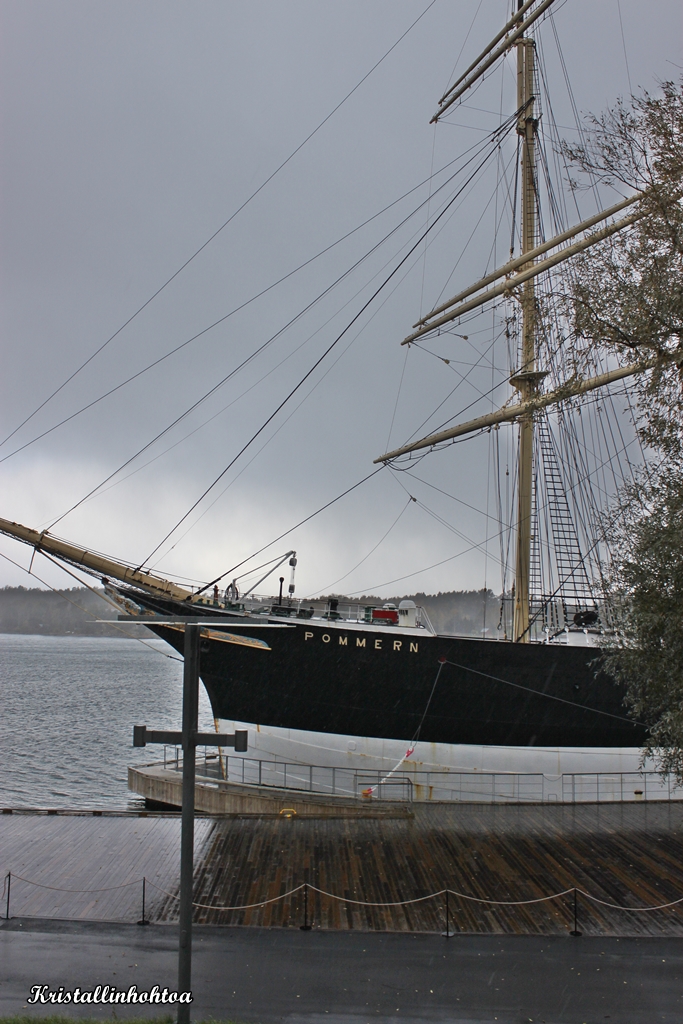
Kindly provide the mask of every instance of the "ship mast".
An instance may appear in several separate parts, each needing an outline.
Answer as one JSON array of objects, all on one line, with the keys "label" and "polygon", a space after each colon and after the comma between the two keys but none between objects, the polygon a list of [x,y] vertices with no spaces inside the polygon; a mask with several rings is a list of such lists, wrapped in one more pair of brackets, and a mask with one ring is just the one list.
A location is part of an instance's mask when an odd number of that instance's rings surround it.
[{"label": "ship mast", "polygon": [[[517,131],[521,141],[521,254],[432,310],[413,325],[413,330],[401,343],[407,345],[500,296],[515,296],[521,305],[522,322],[518,368],[509,380],[519,394],[519,401],[493,412],[412,442],[376,458],[374,463],[387,463],[401,456],[487,429],[502,422],[516,421],[519,425],[513,640],[522,644],[531,642],[530,588],[533,509],[533,478],[534,416],[539,410],[673,361],[679,362],[680,357],[667,353],[588,378],[572,377],[547,393],[539,387],[547,372],[537,367],[537,344],[536,277],[639,220],[646,213],[639,203],[644,193],[637,193],[548,240],[538,243],[538,197],[536,167],[535,66],[535,42],[525,32],[552,4],[552,0],[517,0],[517,12],[455,84],[442,97],[431,122],[435,122],[470,89],[501,56],[517,48]],[[563,248],[564,243],[605,221],[633,203],[633,211]]]},{"label": "ship mast", "polygon": [[[538,201],[536,165],[535,41],[525,33],[550,7],[554,0],[517,0],[517,11],[473,63],[442,96],[431,122],[437,122],[502,56],[517,48],[517,131],[521,141],[521,254],[422,316],[401,344],[406,345],[502,295],[516,297],[521,305],[522,325],[518,368],[509,380],[518,392],[520,401],[412,442],[375,458],[374,463],[388,463],[399,457],[481,431],[504,422],[517,422],[519,426],[513,641],[523,643],[531,642],[530,588],[533,509],[533,446],[534,416],[540,410],[632,376],[675,362],[683,371],[683,361],[678,353],[664,353],[587,378],[573,376],[546,392],[539,386],[547,373],[537,367],[536,277],[638,221],[646,212],[639,202],[645,195],[638,192],[546,241],[538,242]],[[39,532],[0,518],[0,532],[98,576],[113,578],[157,596],[192,604],[200,601],[201,590],[195,593],[168,580],[53,537],[47,531]],[[625,217],[612,222],[611,218],[628,206],[634,207]],[[584,234],[604,220],[611,222],[594,232]],[[584,237],[565,247],[565,243],[583,233]]]},{"label": "ship mast", "polygon": [[[534,82],[535,45],[533,40],[523,35],[517,40],[517,108],[519,112],[517,131],[521,139],[521,256],[534,249],[536,243],[537,225],[536,164],[536,132]],[[529,642],[531,541],[533,498],[533,412],[529,411],[519,417],[518,488],[513,639],[518,642]],[[531,277],[522,284],[521,307],[522,311],[521,358],[518,371],[511,379],[523,402],[532,402],[541,375],[536,370],[535,277]],[[523,264],[521,270],[525,269],[531,264]]]}]

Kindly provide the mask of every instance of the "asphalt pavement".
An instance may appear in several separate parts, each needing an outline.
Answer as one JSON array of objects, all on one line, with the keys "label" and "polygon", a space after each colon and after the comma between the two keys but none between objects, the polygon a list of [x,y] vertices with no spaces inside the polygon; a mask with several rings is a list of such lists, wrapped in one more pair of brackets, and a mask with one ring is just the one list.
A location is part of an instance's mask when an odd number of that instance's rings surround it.
[{"label": "asphalt pavement", "polygon": [[[648,1024],[683,1021],[683,938],[623,938],[460,935],[449,939],[429,934],[338,932],[196,926],[194,931],[192,1016],[262,1024],[364,1024],[368,1022],[422,1024],[478,1022],[566,1024]],[[86,992],[107,984],[119,990],[176,989],[177,935],[176,927],[14,919],[0,923],[0,1016],[21,1013],[39,1017],[60,1013],[72,1017],[125,1018],[129,1016],[159,1016],[174,1009],[166,1005],[63,1005],[27,1003],[34,985]]]}]

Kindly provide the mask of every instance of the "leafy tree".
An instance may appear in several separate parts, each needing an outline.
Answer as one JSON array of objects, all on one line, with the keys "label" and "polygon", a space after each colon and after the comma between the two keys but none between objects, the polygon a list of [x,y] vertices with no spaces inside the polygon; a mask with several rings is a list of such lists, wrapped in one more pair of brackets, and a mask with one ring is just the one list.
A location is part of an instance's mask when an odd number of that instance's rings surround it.
[{"label": "leafy tree", "polygon": [[612,532],[612,559],[610,582],[615,605],[615,633],[607,641],[604,658],[608,671],[626,686],[627,702],[634,717],[648,726],[649,734],[644,753],[653,758],[659,770],[673,773],[683,783],[683,474],[675,471],[662,477],[641,480],[622,494]]},{"label": "leafy tree", "polygon": [[577,261],[565,299],[568,320],[577,340],[605,345],[623,364],[657,359],[655,368],[634,378],[637,400],[636,427],[649,455],[648,464],[636,480],[623,490],[605,522],[611,549],[611,564],[607,574],[614,603],[615,634],[607,639],[604,657],[608,670],[627,687],[627,702],[634,717],[648,725],[649,735],[644,754],[652,756],[661,772],[672,771],[683,784],[683,199],[683,83],[664,82],[659,95],[634,98],[629,106],[621,102],[605,114],[591,119],[588,142],[564,150],[575,167],[591,179],[645,193],[639,204],[643,215],[633,226],[590,249]]},{"label": "leafy tree", "polygon": [[683,84],[665,82],[659,96],[642,95],[627,106],[621,101],[604,115],[590,117],[588,139],[583,146],[565,146],[565,154],[591,185],[601,182],[615,186],[628,195],[634,188],[644,194],[638,205],[643,216],[633,226],[606,239],[573,262],[571,283],[564,297],[575,339],[589,346],[596,341],[612,350],[623,363],[639,362],[658,356],[663,362],[652,372],[635,379],[639,400],[639,428],[643,440],[658,453],[683,457],[683,408],[680,369],[683,358],[683,116]]}]

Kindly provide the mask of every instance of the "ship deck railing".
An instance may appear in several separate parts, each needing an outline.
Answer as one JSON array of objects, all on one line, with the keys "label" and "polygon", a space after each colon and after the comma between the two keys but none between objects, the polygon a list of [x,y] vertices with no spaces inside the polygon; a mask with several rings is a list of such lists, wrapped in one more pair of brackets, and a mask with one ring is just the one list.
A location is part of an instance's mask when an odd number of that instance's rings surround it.
[{"label": "ship deck railing", "polygon": [[[461,771],[410,769],[395,771],[340,766],[316,765],[214,753],[208,747],[197,750],[196,779],[198,784],[216,788],[238,785],[267,790],[283,790],[357,800],[361,802],[390,801],[403,803],[448,802],[526,804],[531,803],[611,803],[683,800],[683,790],[673,777],[651,770],[623,772],[589,772],[560,774],[495,772],[475,770]],[[177,747],[165,747],[163,766],[168,770],[182,772],[182,750]]]},{"label": "ship deck railing", "polygon": [[[311,619],[317,620],[343,622],[380,626],[388,624],[386,620],[369,618],[367,608],[381,610],[384,606],[376,602],[364,603],[344,601],[340,599],[338,606],[334,609],[329,608],[329,603],[316,600],[308,601],[296,598],[290,599],[284,597],[280,607],[276,597],[260,595],[249,595],[243,602],[245,610],[253,617],[263,616],[270,617],[279,613],[273,611],[275,606],[284,609],[282,617],[306,621],[309,617],[308,612],[312,611]],[[424,606],[416,605],[416,624],[434,634],[436,631]],[[215,601],[208,597],[199,602],[210,608],[230,610],[223,600]]]}]

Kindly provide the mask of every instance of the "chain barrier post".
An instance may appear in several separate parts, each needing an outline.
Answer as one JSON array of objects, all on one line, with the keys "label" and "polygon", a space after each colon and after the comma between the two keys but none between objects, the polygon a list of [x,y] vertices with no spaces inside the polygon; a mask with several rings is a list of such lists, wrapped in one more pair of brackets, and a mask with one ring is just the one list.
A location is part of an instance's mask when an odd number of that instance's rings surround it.
[{"label": "chain barrier post", "polygon": [[141,919],[136,923],[140,926],[145,926],[150,924],[150,921],[146,919],[145,912],[146,890],[146,877],[143,876],[142,885],[142,915]]},{"label": "chain barrier post", "polygon": [[449,928],[449,892],[448,887],[445,892],[446,900],[445,910],[446,924],[446,928],[445,932],[442,932],[442,936],[448,939],[451,935]]},{"label": "chain barrier post", "polygon": [[6,877],[7,885],[7,889],[6,912],[5,919],[8,920],[10,919],[10,899],[11,877],[11,871],[9,871]]},{"label": "chain barrier post", "polygon": [[308,922],[308,884],[306,881],[304,884],[304,924],[300,926],[300,930],[307,931],[311,930],[311,926]]},{"label": "chain barrier post", "polygon": [[577,890],[574,886],[573,904],[574,924],[574,929],[570,931],[570,935],[577,937],[581,937],[583,933],[578,929],[578,921],[577,898]]}]

